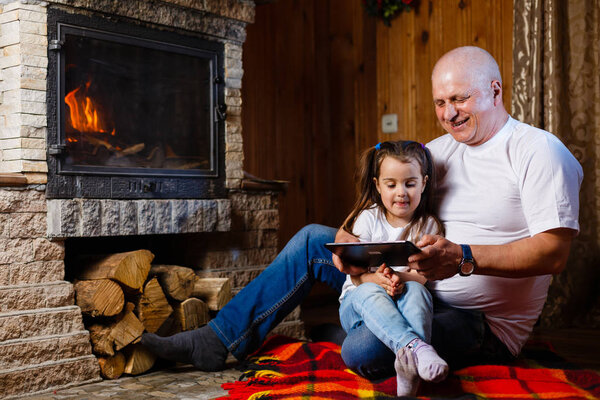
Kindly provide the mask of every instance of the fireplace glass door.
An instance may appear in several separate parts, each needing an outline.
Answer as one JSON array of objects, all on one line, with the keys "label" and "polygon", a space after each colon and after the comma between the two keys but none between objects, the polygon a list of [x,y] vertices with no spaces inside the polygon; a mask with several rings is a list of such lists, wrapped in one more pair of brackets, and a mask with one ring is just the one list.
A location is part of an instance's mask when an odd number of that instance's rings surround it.
[{"label": "fireplace glass door", "polygon": [[[223,47],[221,43],[195,38],[191,41],[173,39],[173,34],[163,34],[169,41],[156,40],[162,33],[153,30],[150,37],[119,32],[98,29],[60,22],[56,24],[58,40],[51,41],[50,48],[56,62],[56,138],[49,138],[49,154],[54,158],[58,179],[50,182],[50,197],[107,197],[132,197],[213,197],[214,184],[196,180],[222,179],[223,129],[224,117],[221,106],[223,95],[222,69]],[[64,193],[73,191],[73,185],[79,193]],[[194,193],[202,190],[209,193]]]},{"label": "fireplace glass door", "polygon": [[130,38],[91,31],[83,32],[73,27],[64,27],[64,129],[66,153],[63,169],[73,171],[128,173],[158,173],[148,169],[160,169],[162,174],[217,174],[214,156],[213,117],[214,55],[206,52],[152,42],[134,41]]}]

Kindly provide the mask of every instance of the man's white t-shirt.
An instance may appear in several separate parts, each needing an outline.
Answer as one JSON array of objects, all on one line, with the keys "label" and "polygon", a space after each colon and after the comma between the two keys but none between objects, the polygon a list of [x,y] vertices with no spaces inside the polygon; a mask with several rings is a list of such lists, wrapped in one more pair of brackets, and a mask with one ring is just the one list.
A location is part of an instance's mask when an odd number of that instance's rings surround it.
[{"label": "man's white t-shirt", "polygon": [[[438,192],[439,216],[444,223],[448,240],[458,244],[483,245],[505,244],[555,228],[570,228],[578,232],[579,190],[583,175],[581,166],[564,145],[552,134],[509,118],[504,127],[488,141],[478,146],[469,146],[455,141],[449,133],[427,144],[432,153],[438,174],[439,187]],[[543,307],[551,279],[550,275],[525,278],[506,278],[478,275],[466,277],[456,275],[447,279],[428,283],[428,287],[442,300],[455,307],[483,311],[492,331],[514,355],[518,354],[529,335]]]},{"label": "man's white t-shirt", "polygon": [[[354,223],[352,233],[362,242],[366,242],[370,241],[375,242],[398,241],[401,236],[405,227],[393,227],[387,220],[385,214],[379,206],[376,205],[368,209],[362,211],[357,217]],[[421,235],[428,234],[435,234],[437,231],[437,226],[433,218],[429,218],[424,225]],[[350,275],[346,275],[346,280],[343,286],[339,300],[341,302],[347,293],[357,287],[351,281]],[[408,266],[389,266],[396,271],[408,271]],[[415,240],[415,238],[409,236],[406,240]]]}]

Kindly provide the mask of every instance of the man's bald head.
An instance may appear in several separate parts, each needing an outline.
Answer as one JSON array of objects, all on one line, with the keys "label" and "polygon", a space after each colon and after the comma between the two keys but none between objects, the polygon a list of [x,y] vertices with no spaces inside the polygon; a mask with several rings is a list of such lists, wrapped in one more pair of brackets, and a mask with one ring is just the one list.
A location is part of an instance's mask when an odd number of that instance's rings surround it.
[{"label": "man's bald head", "polygon": [[499,67],[495,59],[485,50],[481,48],[473,46],[466,46],[453,49],[442,56],[435,65],[432,74],[432,81],[439,74],[450,70],[461,71],[468,76],[474,84],[483,84],[487,85],[490,81],[496,80],[502,83]]}]

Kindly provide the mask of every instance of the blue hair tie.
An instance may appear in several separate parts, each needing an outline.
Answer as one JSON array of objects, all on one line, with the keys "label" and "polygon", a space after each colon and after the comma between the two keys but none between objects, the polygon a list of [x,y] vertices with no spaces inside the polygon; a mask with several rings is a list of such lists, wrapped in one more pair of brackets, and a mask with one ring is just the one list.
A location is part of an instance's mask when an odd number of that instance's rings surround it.
[{"label": "blue hair tie", "polygon": [[376,145],[375,144],[375,149],[379,151],[381,147],[381,142],[379,143]]},{"label": "blue hair tie", "polygon": [[424,150],[426,146],[422,143],[420,143],[421,146]]}]

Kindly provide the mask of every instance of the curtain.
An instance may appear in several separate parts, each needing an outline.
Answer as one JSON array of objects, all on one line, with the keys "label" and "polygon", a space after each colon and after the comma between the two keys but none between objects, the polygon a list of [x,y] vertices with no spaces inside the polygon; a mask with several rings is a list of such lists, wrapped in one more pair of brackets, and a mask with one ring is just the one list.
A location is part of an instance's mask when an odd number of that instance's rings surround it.
[{"label": "curtain", "polygon": [[600,0],[514,0],[513,79],[512,114],[515,118],[551,132],[561,139],[583,166],[584,178],[580,195],[580,233],[574,240],[566,269],[561,274],[554,277],[540,322],[543,327],[600,327],[600,231],[600,63]]}]

